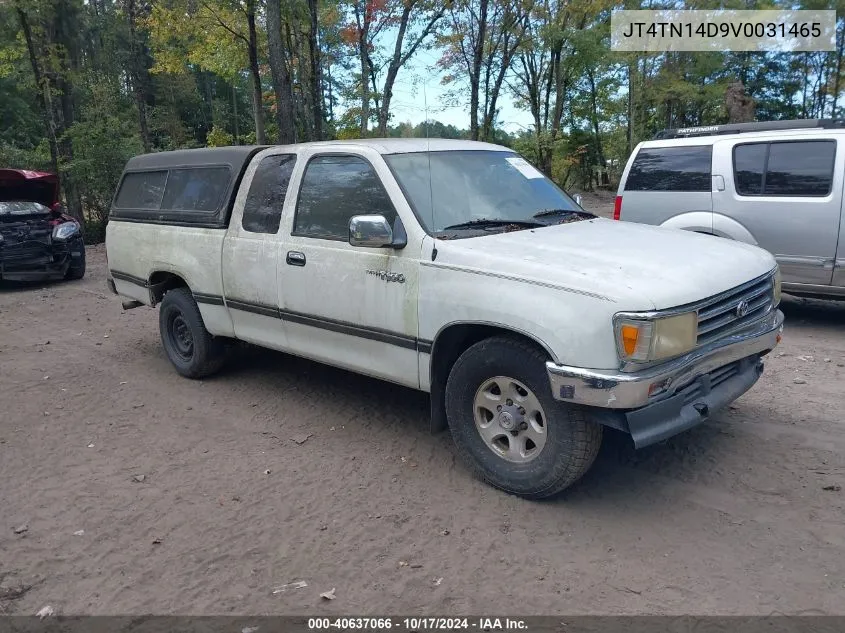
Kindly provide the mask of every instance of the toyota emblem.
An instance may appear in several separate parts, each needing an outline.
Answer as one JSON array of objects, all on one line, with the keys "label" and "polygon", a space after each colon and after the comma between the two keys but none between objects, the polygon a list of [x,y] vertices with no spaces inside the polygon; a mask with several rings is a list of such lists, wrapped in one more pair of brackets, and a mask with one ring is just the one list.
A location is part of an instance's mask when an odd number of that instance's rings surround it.
[{"label": "toyota emblem", "polygon": [[737,305],[735,309],[735,313],[738,318],[741,318],[747,315],[749,308],[749,303],[745,300],[741,300]]}]

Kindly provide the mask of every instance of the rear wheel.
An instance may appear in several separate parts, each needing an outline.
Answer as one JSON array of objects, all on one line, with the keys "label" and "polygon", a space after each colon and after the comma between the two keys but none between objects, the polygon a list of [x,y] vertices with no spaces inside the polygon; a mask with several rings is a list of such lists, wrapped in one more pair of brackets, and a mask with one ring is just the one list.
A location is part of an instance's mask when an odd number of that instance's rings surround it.
[{"label": "rear wheel", "polygon": [[588,420],[584,409],[553,400],[545,369],[545,356],[536,348],[519,340],[503,337],[495,337],[477,343],[464,352],[451,370],[446,387],[447,418],[455,442],[461,455],[485,481],[508,492],[528,498],[538,499],[553,496],[575,483],[591,466],[599,450],[602,434],[601,426]]},{"label": "rear wheel", "polygon": [[201,314],[192,294],[188,288],[181,287],[168,291],[162,300],[159,316],[162,344],[169,359],[179,374],[189,378],[200,378],[216,373],[224,363],[225,345],[222,340],[211,335],[204,326]]}]

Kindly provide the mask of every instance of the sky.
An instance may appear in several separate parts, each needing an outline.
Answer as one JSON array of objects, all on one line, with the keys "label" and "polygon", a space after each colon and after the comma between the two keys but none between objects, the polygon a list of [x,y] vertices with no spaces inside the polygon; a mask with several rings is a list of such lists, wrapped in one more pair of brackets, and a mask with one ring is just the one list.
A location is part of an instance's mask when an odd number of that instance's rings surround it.
[{"label": "sky", "polygon": [[[469,116],[468,112],[469,92],[468,85],[461,91],[465,96],[464,103],[458,106],[443,105],[446,92],[455,86],[442,86],[441,81],[444,74],[436,65],[441,53],[437,49],[430,50],[418,50],[413,58],[400,71],[395,84],[391,104],[392,124],[396,125],[408,121],[415,125],[426,120],[426,104],[429,119],[452,125],[460,129],[469,129]],[[532,121],[529,111],[515,108],[512,96],[504,86],[498,100],[500,110],[499,119],[499,127],[509,132],[514,133],[525,127],[531,127]]]}]

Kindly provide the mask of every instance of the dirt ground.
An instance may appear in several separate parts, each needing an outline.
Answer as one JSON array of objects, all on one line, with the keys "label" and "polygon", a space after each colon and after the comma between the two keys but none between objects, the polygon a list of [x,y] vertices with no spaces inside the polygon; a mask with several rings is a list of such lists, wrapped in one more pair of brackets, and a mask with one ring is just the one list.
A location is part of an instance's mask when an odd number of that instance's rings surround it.
[{"label": "dirt ground", "polygon": [[[845,425],[842,387],[845,376],[845,305],[786,299],[787,329],[781,349],[770,357],[762,381],[732,407],[699,428],[636,453],[623,436],[608,434],[596,465],[583,481],[555,502],[530,503],[496,491],[474,479],[456,458],[448,434],[429,435],[426,398],[414,392],[270,351],[244,350],[220,376],[197,383],[177,377],[160,348],[155,309],[123,310],[107,289],[104,251],[100,245],[89,250],[89,275],[80,282],[0,288],[0,613],[33,614],[47,604],[60,614],[567,614],[845,614]],[[336,600],[320,600],[319,593],[335,588]]]}]

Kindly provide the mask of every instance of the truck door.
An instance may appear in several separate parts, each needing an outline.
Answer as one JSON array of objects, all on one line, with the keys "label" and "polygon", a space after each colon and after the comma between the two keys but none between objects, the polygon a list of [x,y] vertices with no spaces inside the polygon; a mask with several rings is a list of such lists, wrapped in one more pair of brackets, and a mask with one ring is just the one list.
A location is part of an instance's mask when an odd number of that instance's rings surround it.
[{"label": "truck door", "polygon": [[[329,153],[316,148],[307,150],[299,156],[304,168],[295,209],[284,217],[286,243],[279,259],[279,276],[281,309],[291,350],[306,357],[413,387],[419,387],[418,346],[418,275],[421,241],[410,239],[403,249],[356,247],[349,244],[349,219],[356,215],[384,215],[394,228],[399,211],[411,213],[383,160],[375,151],[363,149]],[[410,228],[410,216],[403,223]]]},{"label": "truck door", "polygon": [[223,247],[222,264],[225,301],[230,313],[237,338],[265,346],[283,350],[287,348],[284,322],[280,319],[277,274],[277,260],[280,249],[280,225],[289,184],[296,161],[296,155],[269,150],[258,154],[244,175]]},{"label": "truck door", "polygon": [[777,259],[785,284],[830,285],[832,277],[840,226],[845,150],[835,137],[821,138],[795,137],[786,139],[781,135],[763,139],[722,141],[716,144],[721,160],[731,168],[723,191],[714,194],[714,229],[720,226],[731,227],[730,231],[743,233],[746,237],[729,236],[758,245],[772,253]]}]

